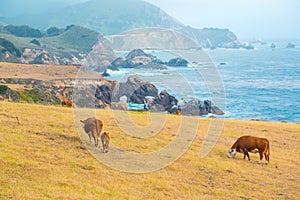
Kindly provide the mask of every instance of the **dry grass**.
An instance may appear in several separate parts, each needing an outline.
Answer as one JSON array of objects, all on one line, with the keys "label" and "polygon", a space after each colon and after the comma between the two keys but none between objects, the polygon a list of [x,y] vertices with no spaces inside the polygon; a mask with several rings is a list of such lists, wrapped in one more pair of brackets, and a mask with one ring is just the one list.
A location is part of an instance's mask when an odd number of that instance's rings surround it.
[{"label": "dry grass", "polygon": [[[72,108],[0,102],[0,199],[299,199],[300,193],[299,145],[300,133],[300,125],[298,124],[251,121],[225,120],[222,134],[213,150],[205,158],[200,159],[199,152],[211,119],[200,119],[198,133],[191,146],[185,154],[172,164],[162,169],[149,173],[136,174],[122,172],[109,168],[94,158],[85,148],[74,125]],[[166,120],[159,134],[147,138],[131,137],[125,134],[118,126],[118,122],[110,110],[97,110],[97,116],[103,120],[105,125],[104,129],[110,131],[113,144],[133,152],[149,152],[157,150],[172,140],[181,121],[181,116],[166,115]],[[269,165],[257,165],[258,154],[251,154],[252,161],[242,160],[243,156],[239,154],[233,159],[228,159],[226,155],[228,147],[240,136],[247,134],[266,137],[270,140],[271,154]],[[151,124],[151,118],[147,113],[139,112],[130,112],[131,119],[140,126],[146,126]],[[105,155],[109,158],[113,154],[113,150]],[[19,117],[21,125],[17,123],[15,116]]]},{"label": "dry grass", "polygon": [[[0,62],[0,72],[1,70],[0,78],[4,78],[25,79],[33,79],[47,81],[47,80],[60,79],[65,79],[76,78],[79,69],[77,66],[67,65],[57,65],[35,64],[22,64],[16,63]],[[91,74],[91,73],[84,72],[84,73],[80,75],[80,77],[99,78],[100,74],[96,73]]]}]

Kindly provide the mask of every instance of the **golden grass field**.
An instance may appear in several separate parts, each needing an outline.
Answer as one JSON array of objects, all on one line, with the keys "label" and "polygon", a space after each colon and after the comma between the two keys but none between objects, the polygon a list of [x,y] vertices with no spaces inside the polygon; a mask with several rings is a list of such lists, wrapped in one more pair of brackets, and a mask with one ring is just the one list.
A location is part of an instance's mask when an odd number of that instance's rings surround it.
[{"label": "golden grass field", "polygon": [[[210,123],[212,119],[199,118],[199,125],[197,134],[190,147],[178,160],[166,167],[149,173],[128,173],[112,169],[98,161],[89,153],[80,139],[78,131],[75,127],[72,109],[58,106],[53,106],[0,102],[0,199],[299,199],[300,193],[300,156],[300,124],[267,122],[259,121],[225,120],[223,130],[217,143],[209,154],[204,158],[199,157],[201,146]],[[128,151],[141,153],[158,150],[172,140],[182,120],[181,116],[166,115],[167,119],[160,133],[147,139],[129,136],[119,128],[111,110],[96,110],[97,117],[104,121],[104,130],[111,132],[111,143]],[[258,154],[250,154],[252,161],[243,160],[243,155],[238,153],[234,159],[226,158],[227,150],[239,136],[247,134],[269,138],[271,152],[269,165],[258,164]],[[151,123],[148,112],[131,112],[130,116],[135,123],[141,126]],[[108,158],[113,154],[113,150],[104,155]],[[17,115],[21,124],[16,121]]]},{"label": "golden grass field", "polygon": [[[76,78],[79,68],[80,67],[69,65],[56,65],[48,64],[50,65],[44,64],[24,64],[16,63],[0,62],[0,72],[1,70],[0,78],[26,79],[34,79],[46,81],[57,79],[65,79]],[[80,71],[84,74],[80,74],[80,77],[99,78],[99,74],[97,73],[93,73],[90,71],[86,72]]]}]

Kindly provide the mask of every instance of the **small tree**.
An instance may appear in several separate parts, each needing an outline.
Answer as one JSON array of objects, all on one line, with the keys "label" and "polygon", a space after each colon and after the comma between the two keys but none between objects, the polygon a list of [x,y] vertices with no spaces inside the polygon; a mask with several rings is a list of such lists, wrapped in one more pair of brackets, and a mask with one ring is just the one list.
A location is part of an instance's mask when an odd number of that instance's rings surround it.
[{"label": "small tree", "polygon": [[38,46],[41,46],[40,42],[36,39],[34,39],[29,42]]},{"label": "small tree", "polygon": [[8,86],[4,85],[0,85],[0,94],[5,94],[8,89]]}]

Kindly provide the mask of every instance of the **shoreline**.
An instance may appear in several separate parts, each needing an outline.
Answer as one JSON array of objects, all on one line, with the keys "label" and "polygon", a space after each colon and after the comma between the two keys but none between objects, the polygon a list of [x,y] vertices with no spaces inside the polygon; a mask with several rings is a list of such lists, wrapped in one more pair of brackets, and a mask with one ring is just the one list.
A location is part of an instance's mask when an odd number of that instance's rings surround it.
[{"label": "shoreline", "polygon": [[[274,121],[255,119],[240,119],[221,117],[215,116],[217,115],[202,116],[182,115],[184,117],[194,117],[196,118],[209,120],[212,119],[218,119],[226,121],[231,121],[250,122],[258,122],[271,123],[290,124],[300,125],[300,122],[280,121]],[[66,108],[60,105],[49,105],[36,103],[20,102],[14,102],[4,101],[0,101],[0,104],[6,104],[26,105],[39,107],[42,106],[48,107],[63,108],[63,109]],[[106,109],[99,109],[95,108],[94,110],[97,112],[101,112],[102,111],[106,112],[111,110],[112,111],[130,112],[135,113],[135,112],[140,113],[147,113],[151,111],[141,110],[129,110],[123,111],[125,110]],[[175,114],[171,114],[166,112],[153,112],[152,110],[152,113],[159,113],[163,115],[166,114],[171,116],[174,115],[175,117]],[[68,108],[73,110],[75,108]],[[86,109],[84,108],[78,108],[81,109]],[[6,115],[4,114],[6,113],[2,114],[2,115]],[[0,114],[1,115],[1,111]]]}]

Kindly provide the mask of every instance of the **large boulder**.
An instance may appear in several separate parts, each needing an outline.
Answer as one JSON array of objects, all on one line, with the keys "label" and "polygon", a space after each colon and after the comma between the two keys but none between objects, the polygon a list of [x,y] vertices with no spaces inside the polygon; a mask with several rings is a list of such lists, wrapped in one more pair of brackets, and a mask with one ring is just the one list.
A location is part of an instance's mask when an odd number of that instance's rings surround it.
[{"label": "large boulder", "polygon": [[166,69],[166,66],[162,65],[165,63],[156,57],[150,54],[145,53],[143,50],[139,49],[134,49],[124,58],[120,58],[120,57],[114,60],[109,67],[110,69],[114,70],[118,70],[118,68],[143,68],[162,69]]},{"label": "large boulder", "polygon": [[128,76],[127,82],[123,83],[120,84],[120,94],[118,94],[122,96],[124,95],[128,98],[131,103],[143,104],[146,96],[157,96],[158,92],[158,90],[155,85],[152,84],[148,82],[144,81],[136,76],[130,76],[129,78]]},{"label": "large boulder", "polygon": [[163,90],[158,96],[157,101],[156,99],[156,104],[158,104],[162,106],[163,106],[163,108],[167,111],[171,112],[172,114],[171,108],[176,105],[177,105],[178,101],[175,97],[171,95],[165,90]]},{"label": "large boulder", "polygon": [[213,104],[210,100],[206,100],[203,102],[197,99],[192,99],[194,100],[189,100],[191,101],[181,103],[180,108],[181,106],[181,111],[183,115],[188,115],[199,116],[208,115],[209,113],[219,115],[224,115],[224,112],[219,108]]},{"label": "large boulder", "polygon": [[173,58],[168,61],[167,64],[169,66],[173,66],[175,67],[182,66],[186,67],[188,65],[188,61],[182,58],[178,57],[177,58]]},{"label": "large boulder", "polygon": [[126,96],[128,100],[128,102],[140,104],[143,104],[146,96],[157,96],[158,92],[157,88],[152,84],[148,82],[144,81],[136,76],[129,76],[126,82],[121,82],[121,83],[116,81],[102,80],[100,85],[97,87],[95,97],[103,102],[107,104],[111,104],[111,102],[118,102],[122,96]]}]

